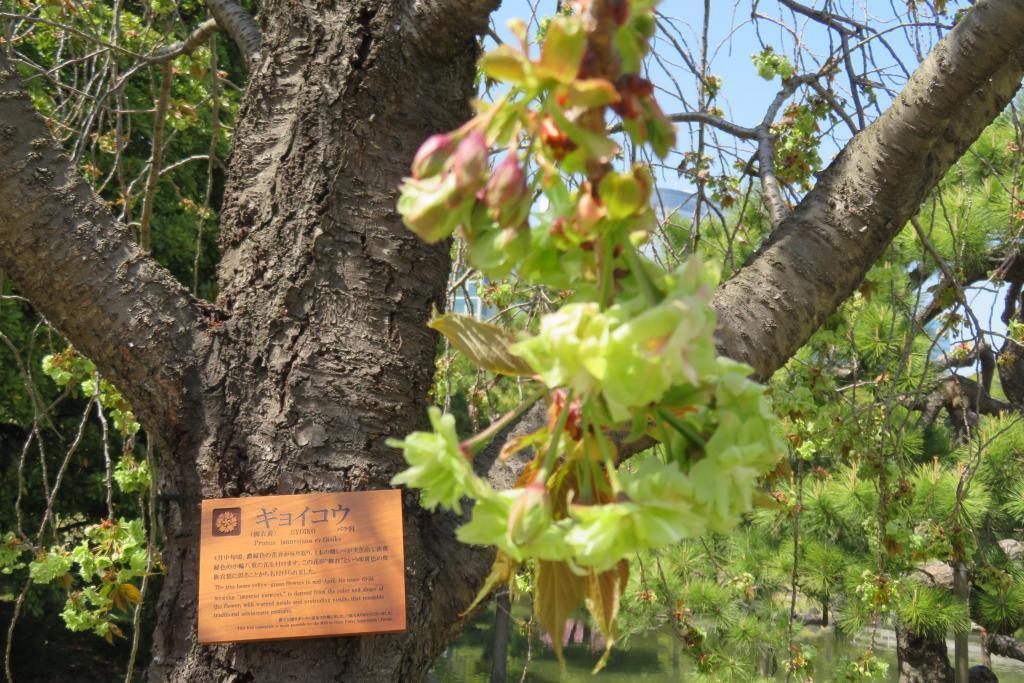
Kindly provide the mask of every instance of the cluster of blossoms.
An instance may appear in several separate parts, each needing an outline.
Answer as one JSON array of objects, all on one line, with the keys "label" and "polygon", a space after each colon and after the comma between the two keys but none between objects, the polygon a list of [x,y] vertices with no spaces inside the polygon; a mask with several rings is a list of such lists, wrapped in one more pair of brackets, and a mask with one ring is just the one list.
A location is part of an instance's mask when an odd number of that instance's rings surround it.
[{"label": "cluster of blossoms", "polygon": [[[709,300],[719,277],[695,257],[669,272],[644,255],[643,245],[656,222],[649,202],[654,182],[646,166],[616,164],[620,149],[607,132],[607,115],[618,115],[630,140],[664,158],[675,142],[674,130],[654,100],[654,87],[638,74],[654,28],[653,0],[576,0],[570,12],[548,22],[539,57],[531,59],[524,25],[512,24],[521,46],[504,45],[481,58],[484,74],[507,85],[507,93],[453,133],[431,137],[417,153],[398,206],[408,228],[430,243],[457,234],[468,243],[470,263],[491,279],[514,274],[522,281],[571,293],[563,307],[541,317],[537,332],[515,334],[469,319],[437,327],[484,368],[534,379],[549,404],[547,425],[521,441],[535,452],[516,488],[499,492],[472,470],[472,455],[527,403],[470,440],[460,441],[453,416],[430,410],[431,429],[390,443],[402,449],[410,467],[392,481],[421,491],[422,505],[461,512],[464,497],[474,501],[470,520],[456,532],[462,542],[494,546],[500,552],[484,594],[498,582],[509,580],[518,564],[532,561],[538,587],[556,580],[580,582],[573,595],[590,595],[588,605],[617,604],[629,557],[711,531],[728,531],[751,506],[758,477],[770,469],[784,449],[762,387],[748,379],[751,368],[716,355],[713,337],[716,320]],[[656,454],[620,468],[613,432],[657,443]],[[577,605],[539,612],[555,643],[561,643],[562,612]],[[594,616],[611,643],[614,639],[614,611]],[[492,342],[494,362],[482,363],[481,339]],[[505,152],[492,169],[488,161],[493,149]]]},{"label": "cluster of blossoms", "polygon": [[[624,73],[613,81],[600,75],[580,15],[558,16],[548,24],[540,57],[530,60],[524,26],[512,25],[522,43],[520,50],[506,44],[482,57],[480,64],[485,74],[510,88],[505,96],[493,105],[478,104],[479,114],[456,131],[430,137],[415,155],[411,175],[401,189],[398,209],[409,229],[431,244],[457,232],[467,243],[472,264],[490,278],[506,277],[514,267],[521,279],[564,289],[596,269],[595,245],[614,221],[630,220],[636,230],[654,223],[648,202],[654,181],[642,164],[624,173],[604,172],[598,182],[585,181],[571,192],[565,174],[584,173],[595,164],[602,164],[619,152],[616,144],[603,132],[604,110],[611,108],[622,116],[624,128],[637,144],[649,144],[663,158],[675,143],[674,129],[654,100],[654,85],[636,74],[654,26],[652,2],[619,3],[616,40]],[[544,193],[548,211],[529,219],[538,194]],[[504,150],[504,157],[491,169],[488,162],[492,149]],[[537,170],[529,180],[527,167]],[[588,127],[588,118],[599,124]]]},{"label": "cluster of blossoms", "polygon": [[[569,387],[578,401],[607,409],[609,425],[635,419],[647,422],[649,413],[665,415],[673,432],[660,434],[665,451],[687,455],[700,439],[699,457],[643,460],[635,470],[609,471],[609,494],[587,503],[552,499],[553,493],[542,485],[550,472],[541,466],[524,487],[498,492],[473,472],[469,454],[458,438],[453,417],[431,409],[432,432],[416,432],[394,445],[402,447],[410,467],[392,481],[423,490],[422,504],[431,509],[439,506],[461,512],[460,501],[467,496],[476,501],[470,521],[457,531],[462,542],[494,546],[516,561],[536,558],[604,571],[637,552],[662,547],[710,531],[728,531],[751,506],[757,478],[774,464],[782,448],[763,388],[746,378],[751,368],[715,355],[711,337],[715,318],[706,304],[710,280],[695,260],[678,272],[671,295],[663,303],[628,317],[629,301],[618,311],[585,313],[590,304],[572,304],[544,318],[540,332],[511,348],[523,356],[548,388]],[[586,450],[591,434],[559,439],[558,459],[565,464],[601,456]]]},{"label": "cluster of blossoms", "polygon": [[671,387],[681,385],[698,386],[702,378],[716,375],[717,361],[713,346],[708,343],[714,330],[714,315],[709,305],[711,290],[700,263],[694,259],[677,272],[664,276],[666,297],[653,306],[640,294],[619,302],[602,311],[596,302],[571,303],[541,319],[539,334],[513,346],[511,350],[525,359],[547,387],[567,387],[581,400],[600,394],[612,422],[621,422],[632,418],[636,412],[658,402]]},{"label": "cluster of blossoms", "polygon": [[407,225],[425,241],[432,243],[448,237],[458,227],[469,246],[471,260],[492,277],[504,277],[524,254],[529,242],[527,217],[531,204],[531,192],[515,151],[511,149],[492,172],[489,165],[489,146],[484,134],[475,126],[454,133],[432,136],[421,148],[413,161],[412,175],[403,186],[398,208]]}]

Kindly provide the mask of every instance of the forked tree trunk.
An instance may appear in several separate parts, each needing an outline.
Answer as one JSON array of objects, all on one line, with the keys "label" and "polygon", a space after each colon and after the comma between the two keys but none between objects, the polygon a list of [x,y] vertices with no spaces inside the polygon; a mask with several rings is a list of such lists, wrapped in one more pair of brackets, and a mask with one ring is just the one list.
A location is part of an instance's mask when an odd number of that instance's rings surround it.
[{"label": "forked tree trunk", "polygon": [[429,248],[403,227],[395,209],[397,189],[418,145],[430,134],[460,125],[468,116],[477,51],[472,30],[455,40],[439,32],[425,49],[411,46],[398,31],[403,3],[393,0],[325,4],[281,1],[264,4],[264,52],[271,56],[252,75],[231,158],[221,229],[225,251],[219,272],[223,320],[212,323],[210,347],[202,369],[205,386],[195,448],[185,443],[163,459],[161,490],[176,493],[163,504],[168,573],[160,603],[152,681],[408,681],[421,679],[445,646],[488,566],[487,557],[443,535],[410,494],[404,498],[408,631],[402,634],[209,646],[195,644],[199,498],[384,488],[403,465],[400,453],[384,441],[423,427],[438,341],[425,324],[433,306],[442,306],[449,263],[447,243]]},{"label": "forked tree trunk", "polygon": [[[156,681],[417,681],[449,641],[489,566],[488,554],[454,542],[455,518],[424,513],[410,495],[404,499],[408,631],[403,634],[200,647],[195,642],[199,500],[205,497],[384,488],[401,466],[400,456],[383,441],[421,426],[436,346],[424,325],[432,304],[440,303],[448,266],[446,246],[425,247],[402,227],[394,208],[398,185],[418,144],[430,134],[463,122],[475,73],[476,40],[498,0],[328,0],[322,3],[269,0],[260,3],[265,38],[235,134],[221,228],[226,250],[219,271],[222,296],[216,307],[198,301],[134,245],[68,162],[0,53],[0,265],[47,318],[123,390],[147,428],[164,444],[160,484],[166,572],[150,679]],[[716,293],[719,350],[751,364],[763,379],[783,364],[850,293],[941,176],[1013,97],[1024,73],[1024,16],[1018,0],[983,0],[976,3],[915,73],[893,106],[851,142],[748,266]],[[945,680],[947,670],[925,658],[918,680]],[[903,662],[913,662],[921,644],[905,639]]]}]

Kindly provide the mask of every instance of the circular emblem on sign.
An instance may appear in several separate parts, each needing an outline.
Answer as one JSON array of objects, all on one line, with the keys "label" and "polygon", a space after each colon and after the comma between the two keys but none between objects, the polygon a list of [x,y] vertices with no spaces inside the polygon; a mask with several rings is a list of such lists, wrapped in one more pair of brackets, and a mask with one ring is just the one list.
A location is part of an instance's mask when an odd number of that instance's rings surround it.
[{"label": "circular emblem on sign", "polygon": [[223,508],[214,510],[212,518],[212,530],[214,536],[239,535],[241,528],[240,508]]},{"label": "circular emblem on sign", "polygon": [[220,532],[226,534],[231,532],[237,527],[238,521],[234,513],[230,512],[223,512],[218,518],[217,523],[217,527]]}]

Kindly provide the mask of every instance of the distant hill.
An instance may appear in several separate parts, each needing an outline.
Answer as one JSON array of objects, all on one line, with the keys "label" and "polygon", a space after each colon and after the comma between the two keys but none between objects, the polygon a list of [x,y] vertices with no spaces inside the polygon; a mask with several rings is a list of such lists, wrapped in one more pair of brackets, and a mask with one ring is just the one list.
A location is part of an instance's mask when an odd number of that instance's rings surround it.
[{"label": "distant hill", "polygon": [[684,216],[692,215],[696,197],[695,193],[663,188],[659,188],[652,194],[651,202],[660,220],[676,211]]}]

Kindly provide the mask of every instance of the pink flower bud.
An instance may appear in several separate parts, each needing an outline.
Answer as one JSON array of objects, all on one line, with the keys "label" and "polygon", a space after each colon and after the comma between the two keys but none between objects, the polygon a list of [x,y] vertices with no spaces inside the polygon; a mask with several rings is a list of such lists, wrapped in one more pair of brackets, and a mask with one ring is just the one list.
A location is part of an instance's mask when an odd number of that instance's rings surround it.
[{"label": "pink flower bud", "polygon": [[456,186],[460,192],[474,192],[483,186],[488,169],[488,147],[484,135],[478,131],[474,131],[465,137],[457,148],[452,159],[452,168],[455,176]]},{"label": "pink flower bud", "polygon": [[451,155],[454,148],[454,140],[450,134],[438,134],[430,137],[423,143],[417,152],[412,164],[412,176],[418,179],[434,175],[440,172]]},{"label": "pink flower bud", "polygon": [[485,191],[485,201],[490,207],[501,210],[506,207],[524,200],[529,194],[525,176],[515,155],[509,154],[496,166],[487,183]]},{"label": "pink flower bud", "polygon": [[582,192],[577,204],[577,218],[582,227],[593,228],[601,220],[605,217],[606,213],[604,206],[598,200],[593,197],[589,191]]}]

